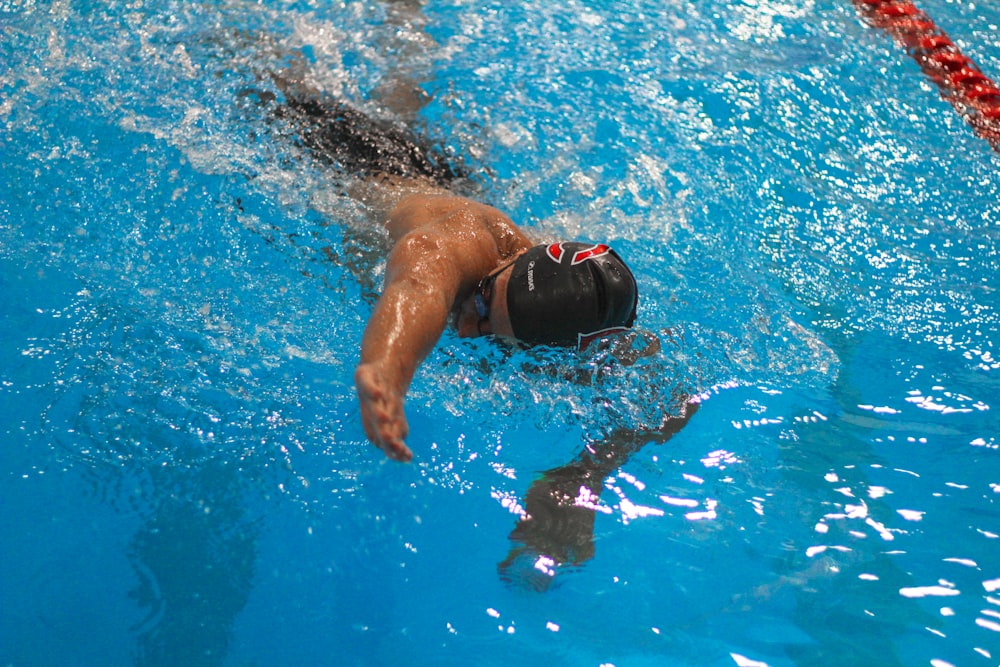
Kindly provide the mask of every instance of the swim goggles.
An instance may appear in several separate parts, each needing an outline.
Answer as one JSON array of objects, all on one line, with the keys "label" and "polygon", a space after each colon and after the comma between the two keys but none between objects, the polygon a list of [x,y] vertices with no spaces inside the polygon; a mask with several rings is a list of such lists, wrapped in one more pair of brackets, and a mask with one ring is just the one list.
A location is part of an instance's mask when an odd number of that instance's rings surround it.
[{"label": "swim goggles", "polygon": [[486,276],[478,283],[474,293],[474,301],[477,314],[481,321],[489,318],[491,301],[493,292],[493,286],[496,280],[497,276],[513,264],[516,259],[502,266]]}]

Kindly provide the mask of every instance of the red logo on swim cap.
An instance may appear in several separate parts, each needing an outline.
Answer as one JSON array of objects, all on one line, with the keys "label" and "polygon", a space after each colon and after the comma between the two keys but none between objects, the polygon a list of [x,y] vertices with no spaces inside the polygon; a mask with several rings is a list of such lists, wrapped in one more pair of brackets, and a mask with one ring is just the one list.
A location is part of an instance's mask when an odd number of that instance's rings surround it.
[{"label": "red logo on swim cap", "polygon": [[[609,246],[605,244],[596,244],[588,248],[575,252],[572,257],[571,265],[575,265],[587,260],[607,254],[610,250]],[[565,250],[562,243],[548,245],[547,253],[550,258],[557,263],[561,263],[562,258],[565,254]]]},{"label": "red logo on swim cap", "polygon": [[574,265],[578,264],[586,260],[598,257],[608,253],[610,250],[610,246],[603,244],[598,244],[587,249],[576,252],[573,257],[571,264]]}]

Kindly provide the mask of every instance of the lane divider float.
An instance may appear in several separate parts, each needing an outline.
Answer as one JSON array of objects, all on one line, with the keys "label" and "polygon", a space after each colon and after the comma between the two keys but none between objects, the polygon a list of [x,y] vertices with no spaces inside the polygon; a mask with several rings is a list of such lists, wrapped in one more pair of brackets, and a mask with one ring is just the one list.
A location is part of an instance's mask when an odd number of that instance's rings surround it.
[{"label": "lane divider float", "polygon": [[971,59],[964,55],[944,31],[937,27],[932,19],[908,0],[852,0],[869,24],[886,32],[905,48],[921,69],[938,87],[942,95],[970,125],[977,135],[989,142],[994,149],[1000,152],[1000,89]]}]

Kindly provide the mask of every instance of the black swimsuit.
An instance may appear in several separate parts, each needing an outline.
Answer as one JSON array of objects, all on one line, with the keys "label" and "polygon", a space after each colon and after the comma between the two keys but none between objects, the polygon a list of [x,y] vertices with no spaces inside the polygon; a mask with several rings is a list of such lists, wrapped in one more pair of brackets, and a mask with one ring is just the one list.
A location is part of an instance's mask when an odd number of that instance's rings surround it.
[{"label": "black swimsuit", "polygon": [[360,175],[382,173],[407,177],[427,177],[444,186],[468,175],[439,155],[417,136],[405,130],[374,119],[344,103],[285,90],[285,104],[277,107],[275,115],[289,123],[303,146],[309,149],[316,157],[349,173]]}]

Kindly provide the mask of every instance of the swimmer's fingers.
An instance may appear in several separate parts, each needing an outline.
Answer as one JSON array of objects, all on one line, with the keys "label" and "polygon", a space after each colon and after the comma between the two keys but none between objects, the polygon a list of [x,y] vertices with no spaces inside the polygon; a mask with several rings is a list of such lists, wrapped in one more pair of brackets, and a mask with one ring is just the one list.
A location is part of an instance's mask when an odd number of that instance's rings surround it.
[{"label": "swimmer's fingers", "polygon": [[373,444],[377,446],[390,458],[398,461],[407,462],[412,459],[412,453],[405,443],[405,438],[408,433],[408,426],[401,410],[397,411],[387,407],[387,403],[377,400],[368,402],[362,397],[362,420],[366,433]]},{"label": "swimmer's fingers", "polygon": [[[406,445],[402,437],[398,437],[391,433],[384,431],[371,440],[391,459],[402,462],[408,462],[412,460],[412,452]],[[404,434],[406,429],[406,424],[404,419],[403,428]]]},{"label": "swimmer's fingers", "polygon": [[361,410],[362,421],[365,431],[372,443],[379,447],[391,459],[408,463],[412,458],[412,452],[404,442],[408,432],[408,425],[405,418],[402,399],[398,392],[385,385],[377,371],[363,364],[356,370],[355,379]]}]

